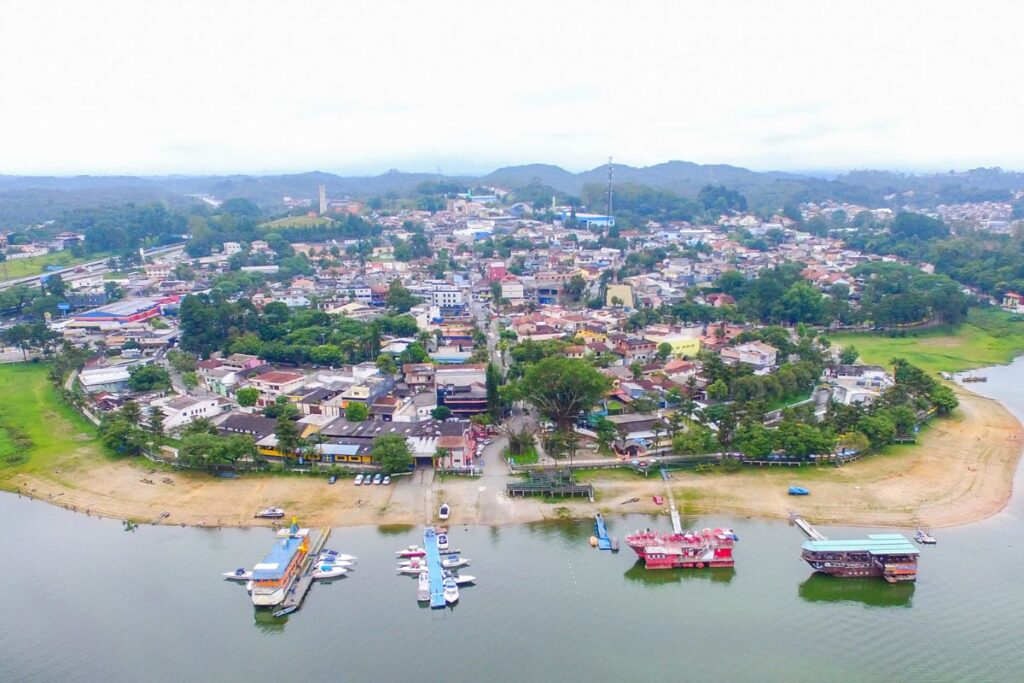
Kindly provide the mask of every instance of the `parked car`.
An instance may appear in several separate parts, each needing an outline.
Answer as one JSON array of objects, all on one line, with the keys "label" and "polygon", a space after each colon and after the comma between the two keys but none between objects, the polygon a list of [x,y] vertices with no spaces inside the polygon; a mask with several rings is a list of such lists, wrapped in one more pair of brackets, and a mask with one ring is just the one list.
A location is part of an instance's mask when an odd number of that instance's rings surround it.
[{"label": "parked car", "polygon": [[383,478],[382,484],[385,485],[390,485],[391,481],[391,479],[390,475],[385,475]]},{"label": "parked car", "polygon": [[383,478],[383,474],[379,473],[377,473],[373,478],[373,484],[378,485],[382,484]]},{"label": "parked car", "polygon": [[364,479],[364,475],[362,474],[357,474],[353,483],[357,486],[361,485],[362,484]]},{"label": "parked car", "polygon": [[328,481],[329,485],[331,485],[335,484],[337,479],[336,475],[331,475]]}]

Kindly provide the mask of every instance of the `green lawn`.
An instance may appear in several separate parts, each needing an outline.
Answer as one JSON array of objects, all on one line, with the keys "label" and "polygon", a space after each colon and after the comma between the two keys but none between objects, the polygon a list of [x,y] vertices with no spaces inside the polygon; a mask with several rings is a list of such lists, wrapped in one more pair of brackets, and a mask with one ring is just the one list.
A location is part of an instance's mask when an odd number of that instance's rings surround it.
[{"label": "green lawn", "polygon": [[903,337],[892,337],[875,334],[838,334],[829,338],[840,346],[854,345],[860,353],[860,362],[887,366],[892,358],[899,357],[929,372],[957,372],[983,366],[1008,363],[1017,355],[1024,353],[1024,318],[994,309],[970,309],[967,321],[957,328],[940,328],[918,332],[908,332]]},{"label": "green lawn", "polygon": [[10,364],[0,366],[0,487],[8,488],[8,478],[19,473],[52,475],[54,470],[59,468],[64,476],[80,463],[83,455],[95,455],[103,453],[94,426],[63,402],[56,390],[47,378],[48,366],[41,364]]},{"label": "green lawn", "polygon": [[302,216],[287,217],[264,223],[259,226],[262,228],[269,229],[280,228],[303,227],[328,226],[334,222],[332,218],[318,217],[311,217],[306,215]]},{"label": "green lawn", "polygon": [[512,457],[517,465],[532,464],[536,463],[538,461],[539,457],[535,447],[531,447],[526,451],[519,455],[511,455],[506,449],[505,458],[507,459]]},{"label": "green lawn", "polygon": [[0,280],[17,279],[42,274],[46,265],[55,265],[63,267],[69,267],[77,264],[104,258],[102,254],[92,255],[85,257],[75,258],[70,251],[66,250],[40,256],[22,259],[11,260],[0,263]]}]

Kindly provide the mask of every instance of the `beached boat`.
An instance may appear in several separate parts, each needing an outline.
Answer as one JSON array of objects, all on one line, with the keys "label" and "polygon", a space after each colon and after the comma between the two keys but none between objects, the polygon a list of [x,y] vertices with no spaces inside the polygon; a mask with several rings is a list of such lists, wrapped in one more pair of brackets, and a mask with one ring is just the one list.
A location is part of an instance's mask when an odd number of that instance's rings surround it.
[{"label": "beached boat", "polygon": [[270,507],[260,511],[254,516],[257,518],[282,518],[286,515],[283,509],[275,507]]},{"label": "beached boat", "polygon": [[809,490],[803,487],[795,486],[790,486],[788,490],[788,494],[796,496],[799,495],[809,495]]},{"label": "beached boat", "polygon": [[253,577],[253,572],[243,568],[239,568],[232,572],[226,572],[221,575],[228,580],[243,582],[241,581],[248,581]]},{"label": "beached boat", "polygon": [[443,521],[448,519],[450,514],[450,509],[449,505],[445,502],[440,506],[438,515],[439,519]]},{"label": "beached boat", "polygon": [[925,530],[920,528],[915,531],[914,539],[917,543],[922,544],[936,544],[938,541]]},{"label": "beached boat", "polygon": [[660,533],[648,531],[638,532],[625,537],[626,544],[643,560],[646,569],[698,568],[734,567],[733,549],[738,537],[730,529],[716,528],[678,534]]},{"label": "beached boat", "polygon": [[422,557],[426,555],[426,550],[416,545],[410,545],[404,549],[396,551],[396,555],[401,558],[407,558]]},{"label": "beached boat", "polygon": [[309,529],[301,528],[294,522],[289,528],[278,531],[272,548],[260,563],[253,568],[253,586],[251,597],[254,605],[264,607],[276,606],[284,600],[288,588],[299,572],[309,550]]},{"label": "beached boat", "polygon": [[321,565],[317,565],[312,574],[312,578],[320,580],[338,578],[350,571],[346,567],[334,564],[323,564]]},{"label": "beached boat", "polygon": [[816,571],[839,577],[881,577],[892,583],[916,580],[919,552],[911,542],[901,534],[868,535],[866,539],[846,540],[826,540],[808,541],[802,544],[802,558]]},{"label": "beached boat", "polygon": [[459,599],[459,590],[458,585],[455,579],[450,577],[444,579],[442,584],[443,588],[443,594],[446,604],[455,604]]},{"label": "beached boat", "polygon": [[430,599],[430,586],[429,575],[425,570],[418,575],[417,596],[417,600],[420,602],[428,602]]}]

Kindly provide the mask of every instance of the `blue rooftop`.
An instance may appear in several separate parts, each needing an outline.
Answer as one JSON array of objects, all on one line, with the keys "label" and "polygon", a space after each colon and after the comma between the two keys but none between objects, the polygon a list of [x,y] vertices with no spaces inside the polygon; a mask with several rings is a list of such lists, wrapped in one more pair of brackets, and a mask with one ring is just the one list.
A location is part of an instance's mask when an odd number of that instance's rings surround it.
[{"label": "blue rooftop", "polygon": [[260,563],[255,566],[253,573],[253,580],[258,581],[276,580],[282,578],[286,569],[289,565],[303,542],[305,537],[290,535],[286,537],[280,537],[276,539],[271,549]]},{"label": "blue rooftop", "polygon": [[807,541],[802,544],[802,549],[814,552],[860,552],[867,551],[874,555],[911,554],[916,555],[920,552],[907,538],[899,534],[879,534],[870,535],[865,539],[841,540]]}]

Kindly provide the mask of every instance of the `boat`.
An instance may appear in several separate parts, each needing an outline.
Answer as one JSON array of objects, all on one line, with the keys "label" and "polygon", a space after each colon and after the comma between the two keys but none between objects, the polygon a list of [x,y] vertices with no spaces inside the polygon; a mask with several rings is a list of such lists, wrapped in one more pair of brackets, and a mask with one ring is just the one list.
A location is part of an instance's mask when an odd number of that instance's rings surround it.
[{"label": "boat", "polygon": [[257,518],[282,518],[286,515],[283,509],[275,507],[270,507],[260,511],[254,516]]},{"label": "boat", "polygon": [[222,575],[225,579],[235,581],[249,581],[254,573],[243,568],[239,568],[232,572],[224,572]]},{"label": "boat", "polygon": [[428,602],[430,599],[430,587],[429,574],[425,571],[418,574],[417,597],[417,602]]},{"label": "boat", "polygon": [[405,558],[422,557],[426,555],[426,551],[418,545],[410,545],[404,549],[396,551],[396,555],[401,558]]},{"label": "boat", "polygon": [[279,618],[289,615],[294,612],[298,609],[298,605],[293,605],[274,612],[272,617]]},{"label": "boat", "polygon": [[795,486],[790,486],[788,490],[788,495],[791,495],[795,496],[800,495],[809,495],[809,490],[803,487]]},{"label": "boat", "polygon": [[449,542],[448,537],[446,532],[442,532],[437,534],[436,538],[437,546],[439,551],[448,551],[449,547]]},{"label": "boat", "polygon": [[816,540],[803,543],[801,557],[816,571],[839,577],[881,577],[891,583],[915,581],[917,575],[919,551],[907,538],[900,534],[868,535],[865,539],[843,540]]},{"label": "boat", "polygon": [[341,577],[349,571],[351,571],[346,567],[334,564],[324,564],[320,565],[317,565],[311,575],[313,579],[323,580]]},{"label": "boat", "polygon": [[309,528],[300,528],[294,520],[290,527],[278,531],[273,545],[263,560],[253,568],[251,600],[257,607],[273,607],[283,602],[288,589],[297,577],[307,556],[309,549]]},{"label": "boat", "polygon": [[[422,558],[412,558],[409,560],[398,564],[395,570],[400,573],[417,575],[421,572],[428,570],[428,564],[426,560]],[[449,555],[447,556],[442,556],[441,563],[442,569],[454,569],[470,565],[470,560],[466,558],[461,558],[457,555]]]},{"label": "boat", "polygon": [[347,562],[354,564],[358,557],[351,555],[338,553],[338,551],[326,549],[320,551],[318,558],[318,561]]},{"label": "boat", "polygon": [[699,532],[669,533],[659,533],[648,530],[636,532],[625,537],[626,544],[643,560],[646,569],[702,568],[734,567],[733,549],[738,537],[729,528],[706,528]]},{"label": "boat", "polygon": [[652,499],[655,505],[661,505],[664,503],[664,499],[662,496],[658,495],[653,495]]},{"label": "boat", "polygon": [[915,541],[920,544],[936,544],[937,540],[932,536],[925,529],[918,528],[915,533],[914,538]]},{"label": "boat", "polygon": [[445,502],[440,506],[438,515],[439,519],[443,521],[448,519],[450,514],[450,509],[449,505]]},{"label": "boat", "polygon": [[444,600],[448,604],[455,604],[459,599],[459,592],[458,585],[455,579],[450,577],[444,579],[442,583]]},{"label": "boat", "polygon": [[444,578],[450,577],[455,579],[458,586],[474,584],[476,580],[476,577],[471,575],[458,575],[446,570],[444,573]]}]

